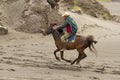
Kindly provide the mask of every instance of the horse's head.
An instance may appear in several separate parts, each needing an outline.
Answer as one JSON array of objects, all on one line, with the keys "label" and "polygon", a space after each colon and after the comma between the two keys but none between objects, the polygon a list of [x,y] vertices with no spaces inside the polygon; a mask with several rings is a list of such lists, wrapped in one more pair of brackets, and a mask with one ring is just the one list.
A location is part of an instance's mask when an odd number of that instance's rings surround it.
[{"label": "horse's head", "polygon": [[58,25],[55,23],[51,23],[49,27],[48,27],[46,32],[47,34],[51,34],[54,30],[55,25]]},{"label": "horse's head", "polygon": [[51,28],[53,27],[49,26],[46,31],[47,34],[51,34],[53,29]]}]

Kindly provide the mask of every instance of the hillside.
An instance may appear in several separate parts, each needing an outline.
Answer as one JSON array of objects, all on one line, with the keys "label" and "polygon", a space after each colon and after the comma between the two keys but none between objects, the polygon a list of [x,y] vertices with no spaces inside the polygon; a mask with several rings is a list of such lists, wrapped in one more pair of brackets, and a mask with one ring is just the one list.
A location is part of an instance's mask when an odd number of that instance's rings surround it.
[{"label": "hillside", "polygon": [[[59,12],[52,10],[51,11],[50,5],[46,2],[48,1],[36,0],[5,0],[1,0],[0,3],[0,24],[1,22],[4,26],[9,27],[16,30],[21,32],[36,33],[44,33],[46,29],[51,22],[57,22],[59,24],[63,23],[63,19],[60,12]],[[95,0],[77,0],[77,2],[73,4],[73,3],[67,4],[64,2],[63,4],[62,0],[59,4],[60,6],[60,10],[62,7],[62,10],[68,10],[73,12],[73,10],[78,10],[80,9],[84,15],[85,14],[90,15],[97,18],[102,18],[107,20],[111,20],[114,21],[119,22],[120,20],[119,16],[112,14],[112,13],[110,14],[107,8],[104,7],[101,3]],[[110,12],[112,9],[111,7],[111,9],[109,8]],[[107,2],[106,4],[104,3],[106,6],[107,7]],[[79,13],[79,10],[78,12],[75,13]],[[119,5],[118,2],[117,5]],[[74,5],[71,5],[72,4]]]},{"label": "hillside", "polygon": [[45,31],[47,27],[51,22],[51,21],[55,21],[62,24],[63,20],[60,14],[55,11],[51,11],[50,6],[47,2],[48,1],[38,0],[27,0],[29,1],[25,0],[1,0],[0,3],[1,4],[0,7],[0,13],[1,13],[0,15],[1,23],[6,26],[16,30],[19,31],[31,33],[41,33]]}]

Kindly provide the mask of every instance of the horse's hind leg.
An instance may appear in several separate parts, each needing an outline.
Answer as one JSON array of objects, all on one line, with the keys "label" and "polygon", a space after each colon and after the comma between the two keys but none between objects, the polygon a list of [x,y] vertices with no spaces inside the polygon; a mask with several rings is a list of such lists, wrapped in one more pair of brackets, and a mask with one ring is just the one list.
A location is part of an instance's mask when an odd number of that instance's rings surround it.
[{"label": "horse's hind leg", "polygon": [[61,57],[61,59],[67,62],[71,63],[71,60],[68,60],[64,58],[64,51],[60,51]]},{"label": "horse's hind leg", "polygon": [[82,51],[81,57],[77,60],[76,64],[79,64],[80,61],[86,57],[88,56]]},{"label": "horse's hind leg", "polygon": [[57,60],[60,61],[59,56],[58,58],[56,54],[59,50],[60,49],[56,49],[54,52],[54,55]]},{"label": "horse's hind leg", "polygon": [[81,55],[80,51],[78,57],[70,64],[72,65],[77,61],[78,61],[81,56]]}]

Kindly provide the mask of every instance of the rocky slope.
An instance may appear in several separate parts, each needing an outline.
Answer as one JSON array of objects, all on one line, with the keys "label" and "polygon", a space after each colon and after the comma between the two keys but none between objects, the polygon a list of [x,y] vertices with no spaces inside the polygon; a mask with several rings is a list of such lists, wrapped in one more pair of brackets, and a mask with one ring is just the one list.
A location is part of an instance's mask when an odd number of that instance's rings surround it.
[{"label": "rocky slope", "polygon": [[51,9],[49,4],[45,1],[47,0],[1,0],[0,3],[1,4],[0,7],[0,15],[1,23],[11,28],[15,29],[19,31],[30,32],[28,33],[44,32],[47,27],[51,22],[56,21],[57,23],[61,23],[63,20],[59,12],[57,12]]}]

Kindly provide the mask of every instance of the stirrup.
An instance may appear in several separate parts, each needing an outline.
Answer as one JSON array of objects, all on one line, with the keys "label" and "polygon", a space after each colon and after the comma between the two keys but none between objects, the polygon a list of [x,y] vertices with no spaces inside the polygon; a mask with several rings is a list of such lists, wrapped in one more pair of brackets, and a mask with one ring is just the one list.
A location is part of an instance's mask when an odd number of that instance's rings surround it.
[{"label": "stirrup", "polygon": [[67,49],[63,48],[59,51],[65,51]]},{"label": "stirrup", "polygon": [[62,51],[64,51],[64,49],[59,50]]}]

